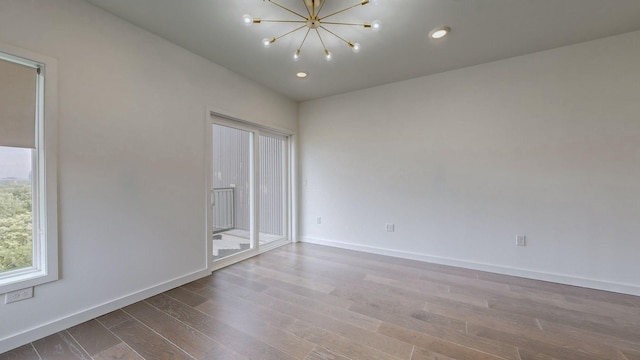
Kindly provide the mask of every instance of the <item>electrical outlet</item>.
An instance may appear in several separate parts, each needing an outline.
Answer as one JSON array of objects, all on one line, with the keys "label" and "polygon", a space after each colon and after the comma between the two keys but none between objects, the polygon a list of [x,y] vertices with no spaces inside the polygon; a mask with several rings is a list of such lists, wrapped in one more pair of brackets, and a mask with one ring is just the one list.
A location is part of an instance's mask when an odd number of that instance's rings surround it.
[{"label": "electrical outlet", "polygon": [[316,219],[316,223],[319,224],[321,224],[322,223],[322,219],[319,215]]},{"label": "electrical outlet", "polygon": [[391,223],[387,223],[386,225],[385,223],[385,228],[387,232],[394,232],[395,230],[395,225]]},{"label": "electrical outlet", "polygon": [[526,236],[524,235],[517,235],[516,238],[516,245],[519,246],[526,246]]},{"label": "electrical outlet", "polygon": [[33,297],[33,287],[29,287],[31,288],[27,288],[11,292],[5,294],[5,304],[7,304],[27,299]]}]

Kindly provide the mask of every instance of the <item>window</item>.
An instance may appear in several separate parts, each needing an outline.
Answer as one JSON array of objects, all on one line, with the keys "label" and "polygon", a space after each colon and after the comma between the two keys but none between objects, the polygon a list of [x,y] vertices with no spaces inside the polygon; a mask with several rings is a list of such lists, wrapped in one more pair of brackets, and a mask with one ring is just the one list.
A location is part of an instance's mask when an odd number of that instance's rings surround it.
[{"label": "window", "polygon": [[57,205],[55,155],[55,95],[56,65],[54,60],[23,50],[0,45],[0,293],[3,293],[52,281],[58,279],[57,228]]}]

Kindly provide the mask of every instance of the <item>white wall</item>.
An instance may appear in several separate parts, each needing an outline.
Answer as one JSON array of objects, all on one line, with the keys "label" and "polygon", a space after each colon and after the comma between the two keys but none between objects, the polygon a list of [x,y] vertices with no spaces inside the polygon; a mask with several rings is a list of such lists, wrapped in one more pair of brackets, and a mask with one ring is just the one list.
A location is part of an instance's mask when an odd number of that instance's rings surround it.
[{"label": "white wall", "polygon": [[225,69],[127,23],[80,0],[0,0],[0,42],[52,57],[58,60],[59,142],[59,203],[61,280],[35,288],[35,298],[8,305],[0,304],[0,353],[36,337],[40,337],[151,293],[201,275],[207,267],[205,260],[205,111],[207,106],[222,110],[242,119],[289,131],[296,132],[297,104]]},{"label": "white wall", "polygon": [[[301,237],[307,241],[561,282],[640,295],[638,256],[640,252],[640,46],[640,32],[628,34],[303,103],[299,115],[301,182]],[[516,233],[527,235],[527,247],[515,246]],[[396,232],[385,232],[385,222],[396,224]],[[316,224],[316,216],[322,216],[322,224]]]}]

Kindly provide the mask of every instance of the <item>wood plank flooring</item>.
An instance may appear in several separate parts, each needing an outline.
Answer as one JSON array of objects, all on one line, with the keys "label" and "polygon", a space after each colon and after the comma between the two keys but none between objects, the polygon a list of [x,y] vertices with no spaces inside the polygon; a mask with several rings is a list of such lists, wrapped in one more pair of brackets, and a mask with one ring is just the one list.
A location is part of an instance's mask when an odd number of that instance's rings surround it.
[{"label": "wood plank flooring", "polygon": [[168,359],[211,360],[295,360],[447,360],[451,359],[564,360],[583,359],[640,360],[640,297],[587,289],[307,244],[297,244],[283,247],[218,271],[212,275],[0,355],[0,360],[95,359],[155,360]]}]

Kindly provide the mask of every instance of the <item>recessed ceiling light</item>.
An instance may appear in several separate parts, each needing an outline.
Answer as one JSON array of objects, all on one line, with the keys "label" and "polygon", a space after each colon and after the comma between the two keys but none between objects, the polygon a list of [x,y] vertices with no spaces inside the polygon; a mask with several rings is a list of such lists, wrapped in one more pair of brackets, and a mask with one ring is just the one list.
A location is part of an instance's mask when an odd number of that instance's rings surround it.
[{"label": "recessed ceiling light", "polygon": [[431,31],[430,36],[433,39],[440,39],[444,37],[451,31],[450,27],[446,26],[441,26],[443,27],[439,27]]},{"label": "recessed ceiling light", "polygon": [[299,72],[295,75],[299,78],[303,79],[307,77],[308,75],[308,73],[306,72]]}]

